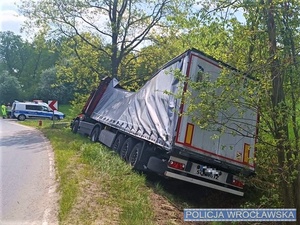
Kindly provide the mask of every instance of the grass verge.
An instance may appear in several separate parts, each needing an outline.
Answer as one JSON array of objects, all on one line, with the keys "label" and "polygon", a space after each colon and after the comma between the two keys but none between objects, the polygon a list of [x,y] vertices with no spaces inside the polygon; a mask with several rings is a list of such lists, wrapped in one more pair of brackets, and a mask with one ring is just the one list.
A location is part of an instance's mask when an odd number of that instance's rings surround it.
[{"label": "grass verge", "polygon": [[97,143],[90,142],[87,138],[71,133],[70,129],[66,127],[57,121],[53,128],[52,121],[44,120],[42,126],[35,120],[27,120],[23,124],[36,127],[40,129],[50,141],[55,153],[55,157],[57,176],[59,180],[60,203],[59,218],[60,224],[133,224],[154,224],[154,215],[152,206],[150,202],[150,190],[146,185],[145,177],[139,174],[132,172],[131,167],[123,162],[116,154],[104,146]]},{"label": "grass verge", "polygon": [[[68,127],[69,123],[61,121],[55,121],[54,127],[51,120],[44,120],[41,127],[38,120],[27,120],[21,123],[35,127],[41,130],[50,141],[54,150],[55,156],[57,176],[59,180],[60,205],[59,214],[59,218],[60,224],[103,224],[107,225],[118,224],[124,225],[147,224],[169,225],[190,224],[196,224],[193,222],[183,222],[183,208],[239,208],[239,205],[244,201],[239,197],[187,183],[174,180],[165,181],[156,177],[148,176],[146,181],[146,177],[132,171],[130,166],[120,159],[120,157],[104,146],[98,143],[93,143],[85,137],[73,134]],[[217,222],[201,222],[198,224],[224,224]]]}]

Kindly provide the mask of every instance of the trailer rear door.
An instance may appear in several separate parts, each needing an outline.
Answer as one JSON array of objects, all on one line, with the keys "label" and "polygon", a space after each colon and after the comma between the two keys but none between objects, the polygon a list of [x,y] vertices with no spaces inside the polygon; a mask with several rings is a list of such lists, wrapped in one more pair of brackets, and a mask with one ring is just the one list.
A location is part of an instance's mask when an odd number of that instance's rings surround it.
[{"label": "trailer rear door", "polygon": [[[193,152],[194,153],[200,154],[231,164],[248,169],[254,170],[254,150],[255,141],[254,137],[256,132],[257,113],[250,109],[246,109],[244,114],[241,116],[236,108],[231,107],[226,110],[226,115],[232,115],[233,120],[228,120],[228,117],[221,113],[218,116],[219,122],[226,122],[227,130],[229,132],[221,133],[214,130],[209,131],[202,129],[192,121],[191,117],[183,114],[179,119],[175,145]],[[186,75],[192,80],[201,82],[198,71],[200,70],[208,74],[212,80],[217,79],[222,69],[222,65],[212,59],[205,56],[198,52],[191,51],[190,59]],[[231,130],[243,130],[243,135],[232,134]],[[188,104],[184,104],[180,112],[186,112],[189,106]],[[198,95],[191,90],[193,96],[195,99]],[[185,89],[190,91],[190,87],[186,86]]]}]

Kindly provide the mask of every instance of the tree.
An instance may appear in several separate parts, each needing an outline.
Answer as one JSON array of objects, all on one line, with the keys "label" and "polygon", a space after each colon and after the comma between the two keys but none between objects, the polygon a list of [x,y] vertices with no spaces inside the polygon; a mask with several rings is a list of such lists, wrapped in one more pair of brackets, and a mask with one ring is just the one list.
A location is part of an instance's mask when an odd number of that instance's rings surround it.
[{"label": "tree", "polygon": [[21,86],[16,77],[12,76],[7,72],[9,71],[2,71],[0,74],[0,102],[9,103],[10,103],[17,99],[21,96],[22,91]]},{"label": "tree", "polygon": [[[109,60],[103,52],[95,51],[92,46],[88,44],[79,37],[78,36],[73,38],[65,38],[60,42],[61,50],[60,61],[56,64],[57,74],[58,79],[56,83],[64,85],[69,85],[73,86],[74,90],[77,94],[87,95],[90,91],[97,87],[100,80],[109,74],[110,69],[110,65]],[[94,45],[102,46],[101,40],[97,37],[88,33],[80,34],[87,40]]]},{"label": "tree", "polygon": [[46,102],[49,100],[56,100],[60,102],[61,104],[65,104],[69,103],[69,101],[73,99],[74,95],[74,89],[73,84],[71,84],[63,83],[59,84],[56,72],[56,68],[52,66],[52,68],[47,69],[42,72],[40,80],[37,86],[37,89],[34,98],[36,99],[40,99]]},{"label": "tree", "polygon": [[[262,119],[260,137],[266,144],[257,150],[263,150],[268,148],[269,152],[263,157],[270,156],[269,167],[273,172],[273,181],[276,185],[277,191],[281,205],[287,208],[297,208],[297,220],[300,221],[300,176],[299,127],[298,112],[300,92],[299,85],[300,80],[298,75],[299,71],[297,48],[296,43],[299,39],[299,14],[298,10],[299,6],[298,2],[292,1],[287,1],[265,0],[254,4],[248,5],[245,9],[256,13],[254,18],[252,14],[251,22],[252,38],[253,42],[249,49],[249,66],[256,68],[256,74],[260,80],[259,90],[260,108]],[[258,49],[254,44],[258,42],[265,43],[265,47]],[[265,29],[266,33],[262,32]]]},{"label": "tree", "polygon": [[45,69],[54,65],[58,55],[57,52],[53,51],[54,47],[54,43],[45,40],[42,34],[37,35],[31,43],[27,41],[23,41],[20,36],[15,34],[11,32],[0,32],[0,56],[3,69],[8,71],[10,75],[15,76],[18,80],[22,86],[24,96],[24,99],[28,99],[32,98],[37,86],[36,83],[39,82],[41,72]]},{"label": "tree", "polygon": [[[273,119],[272,133],[276,141],[276,145],[278,164],[282,179],[279,184],[281,196],[285,207],[296,207],[298,210],[297,216],[298,222],[300,219],[300,175],[299,124],[297,120],[297,111],[299,95],[299,89],[295,84],[300,82],[298,74],[299,70],[297,64],[298,58],[295,52],[295,34],[291,28],[299,28],[299,25],[294,26],[295,22],[299,24],[299,20],[290,12],[297,13],[294,1],[279,2],[271,0],[264,1],[265,11],[265,15],[267,23],[267,30],[269,41],[269,48],[270,72],[272,81],[271,96],[271,111],[272,115],[280,115]],[[279,13],[284,15],[281,23],[276,23],[276,14]],[[280,54],[279,44],[283,45],[284,50],[284,54]],[[281,33],[277,31],[281,26],[284,32]]]},{"label": "tree", "polygon": [[3,64],[3,69],[7,71],[11,74],[14,74],[18,72],[23,67],[21,66],[20,51],[24,45],[23,41],[19,35],[16,35],[12,32],[8,31],[6,32],[0,32],[0,53],[1,61],[4,65]]},{"label": "tree", "polygon": [[[257,150],[258,177],[269,182],[261,182],[264,186],[264,194],[276,201],[264,202],[268,206],[275,202],[278,207],[297,208],[297,220],[300,221],[300,179],[299,124],[299,103],[300,93],[299,84],[300,80],[299,73],[299,6],[299,2],[290,0],[282,1],[272,0],[250,1],[228,1],[204,1],[205,6],[191,16],[182,18],[181,23],[185,25],[182,33],[188,33],[192,36],[196,32],[204,29],[193,27],[190,22],[195,23],[196,18],[201,24],[206,18],[202,15],[212,14],[208,18],[208,24],[217,23],[218,27],[224,24],[223,36],[224,40],[217,41],[218,46],[215,50],[212,44],[218,33],[208,39],[198,35],[203,39],[197,41],[200,45],[209,40],[207,49],[212,48],[218,57],[237,66],[250,76],[255,78],[258,82],[250,82],[244,92],[239,95],[233,88],[235,78],[226,76],[215,84],[208,83],[212,89],[222,86],[224,91],[226,86],[230,87],[230,92],[226,94],[228,100],[243,96],[243,101],[236,106],[245,104],[258,108],[260,113],[259,132]],[[215,111],[226,108],[226,104],[219,104],[224,100],[222,92],[217,94],[208,91],[202,96],[202,104],[194,105],[194,110],[204,113],[195,119],[206,126],[207,119],[200,116],[212,116]],[[229,19],[227,11],[243,10],[245,20],[244,24],[235,22],[236,20]],[[232,53],[227,61],[223,54],[217,54],[222,51],[228,53],[230,49]],[[176,22],[180,19],[180,15],[176,18]],[[205,82],[197,85],[205,85]],[[215,119],[209,122],[214,123]],[[189,36],[189,40],[194,38]]]},{"label": "tree", "polygon": [[[137,0],[120,0],[106,1],[80,0],[76,1],[70,0],[55,0],[29,1],[25,0],[20,8],[22,13],[37,25],[50,27],[55,34],[62,35],[72,38],[78,37],[83,41],[90,45],[96,51],[105,53],[111,59],[111,75],[117,78],[121,77],[119,68],[123,59],[138,47],[147,37],[151,29],[153,29],[165,15],[167,7],[170,2],[169,0],[152,1],[148,0],[141,1]],[[101,38],[106,47],[108,43],[110,48],[105,48],[101,45],[96,45],[84,37],[83,33],[89,31]]]}]

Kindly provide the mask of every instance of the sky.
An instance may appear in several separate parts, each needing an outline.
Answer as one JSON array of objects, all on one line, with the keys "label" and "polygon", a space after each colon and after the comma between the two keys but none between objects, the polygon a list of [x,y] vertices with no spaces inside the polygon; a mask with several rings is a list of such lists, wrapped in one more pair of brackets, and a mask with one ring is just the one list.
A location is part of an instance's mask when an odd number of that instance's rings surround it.
[{"label": "sky", "polygon": [[18,35],[21,35],[20,30],[21,26],[25,19],[24,17],[18,14],[18,9],[16,5],[16,4],[20,4],[20,0],[1,0],[0,3],[0,31],[11,31]]},{"label": "sky", "polygon": [[[26,18],[18,13],[18,9],[17,5],[20,5],[21,0],[0,0],[0,31],[11,31],[15,34],[17,35],[21,35],[24,39],[28,39],[28,38],[25,33],[21,33],[20,29],[22,25]],[[244,21],[242,14],[242,12],[237,12],[239,13],[236,13],[237,18],[241,21]]]}]

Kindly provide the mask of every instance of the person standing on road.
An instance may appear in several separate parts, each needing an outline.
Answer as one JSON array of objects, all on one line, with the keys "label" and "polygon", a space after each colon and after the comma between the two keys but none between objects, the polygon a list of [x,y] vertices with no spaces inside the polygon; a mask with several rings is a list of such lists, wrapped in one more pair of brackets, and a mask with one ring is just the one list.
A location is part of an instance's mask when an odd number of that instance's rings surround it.
[{"label": "person standing on road", "polygon": [[2,103],[1,108],[2,115],[3,119],[5,119],[7,115],[7,112],[6,107],[4,103]]},{"label": "person standing on road", "polygon": [[12,107],[11,107],[10,103],[7,103],[7,108],[6,106],[7,114],[7,118],[12,118],[11,111]]}]

